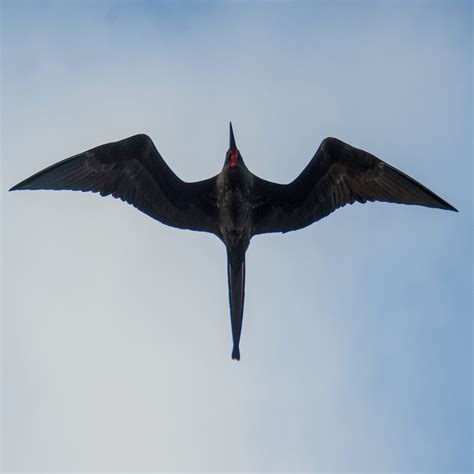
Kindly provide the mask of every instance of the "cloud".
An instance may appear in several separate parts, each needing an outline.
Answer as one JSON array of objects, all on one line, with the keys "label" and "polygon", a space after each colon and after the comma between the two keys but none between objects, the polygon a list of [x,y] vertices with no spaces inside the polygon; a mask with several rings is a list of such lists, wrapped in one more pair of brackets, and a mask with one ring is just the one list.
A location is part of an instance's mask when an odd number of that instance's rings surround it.
[{"label": "cloud", "polygon": [[55,161],[96,145],[140,132],[149,133],[174,171],[185,180],[198,180],[220,172],[226,148],[228,121],[232,119],[240,148],[251,171],[267,179],[288,183],[303,169],[324,136],[334,135],[367,150],[414,176],[461,210],[459,214],[383,204],[347,206],[316,225],[292,234],[255,237],[247,256],[248,276],[241,363],[232,363],[224,247],[212,236],[169,229],[117,201],[80,193],[12,193],[3,195],[4,470],[154,470],[469,471],[472,439],[472,326],[471,64],[470,4],[304,3],[127,3],[82,3],[5,3],[3,25],[3,190]]}]

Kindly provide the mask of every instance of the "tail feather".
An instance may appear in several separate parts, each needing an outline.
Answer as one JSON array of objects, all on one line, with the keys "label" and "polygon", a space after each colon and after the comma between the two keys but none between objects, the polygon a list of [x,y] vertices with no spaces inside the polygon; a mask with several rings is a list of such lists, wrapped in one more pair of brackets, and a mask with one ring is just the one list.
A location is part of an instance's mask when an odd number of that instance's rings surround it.
[{"label": "tail feather", "polygon": [[228,276],[229,296],[231,323],[233,342],[232,360],[240,360],[240,354],[239,345],[242,326],[245,289],[245,257],[236,263],[228,258]]},{"label": "tail feather", "polygon": [[234,346],[233,348],[232,355],[232,359],[235,360],[239,361],[240,359],[240,351],[238,346]]}]

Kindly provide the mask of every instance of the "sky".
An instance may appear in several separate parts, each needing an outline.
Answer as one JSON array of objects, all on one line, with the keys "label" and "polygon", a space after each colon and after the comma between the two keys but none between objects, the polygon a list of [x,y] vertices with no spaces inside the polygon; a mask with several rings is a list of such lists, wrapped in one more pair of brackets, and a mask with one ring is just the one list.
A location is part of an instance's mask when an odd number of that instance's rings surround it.
[{"label": "sky", "polygon": [[[472,472],[472,446],[472,7],[470,2],[194,2],[106,1],[62,2],[2,1],[2,472],[107,471]],[[347,206],[303,231],[255,237],[247,253],[247,286],[240,362],[232,361],[225,250],[214,236],[169,228],[119,201],[85,192],[6,192],[11,186],[52,163],[95,146],[139,133],[148,133],[172,169],[186,182],[204,179],[220,172],[228,145],[228,123],[231,119],[245,164],[259,177],[285,183],[299,175],[325,136],[334,136],[372,153],[420,181],[459,209],[459,213],[381,203]]]}]

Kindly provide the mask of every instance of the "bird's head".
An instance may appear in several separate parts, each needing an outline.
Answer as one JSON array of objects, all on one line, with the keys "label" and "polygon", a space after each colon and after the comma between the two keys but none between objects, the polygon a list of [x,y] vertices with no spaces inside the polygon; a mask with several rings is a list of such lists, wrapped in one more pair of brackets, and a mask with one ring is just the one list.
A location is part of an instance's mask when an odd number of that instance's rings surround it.
[{"label": "bird's head", "polygon": [[235,169],[239,166],[239,161],[241,161],[241,156],[239,150],[237,149],[233,132],[232,123],[230,123],[230,133],[229,148],[226,155],[226,161],[231,169]]}]

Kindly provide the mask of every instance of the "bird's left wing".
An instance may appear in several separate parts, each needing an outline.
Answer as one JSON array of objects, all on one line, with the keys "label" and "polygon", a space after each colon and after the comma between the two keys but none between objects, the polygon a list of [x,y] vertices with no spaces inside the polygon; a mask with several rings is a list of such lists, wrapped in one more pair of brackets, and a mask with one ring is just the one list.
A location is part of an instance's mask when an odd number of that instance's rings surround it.
[{"label": "bird's left wing", "polygon": [[410,204],[456,211],[456,209],[427,188],[407,175],[365,151],[358,149],[335,138],[326,138],[322,143],[308,165],[294,181],[287,185],[283,185],[266,181],[255,176],[255,196],[252,235],[274,232],[287,232],[305,227],[326,216],[341,207],[355,202],[382,201],[403,204]]},{"label": "bird's left wing", "polygon": [[9,190],[35,190],[39,189],[58,190],[90,191],[99,193],[103,196],[111,195],[129,203],[148,215],[170,226],[219,234],[216,224],[216,215],[215,178],[193,183],[186,183],[179,179],[168,166],[148,136],[140,134],[115,142],[102,145],[66,159],[43,170],[14,186]]}]

